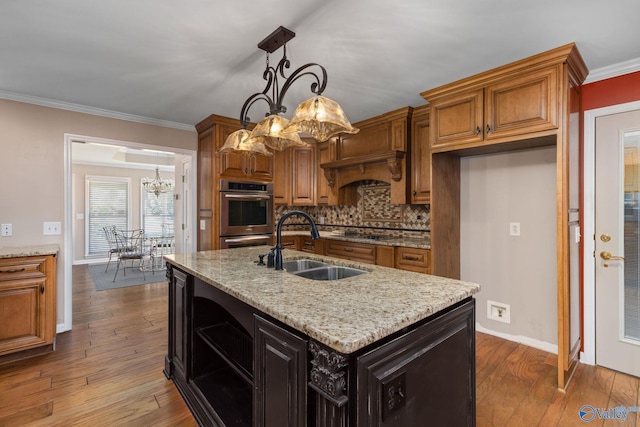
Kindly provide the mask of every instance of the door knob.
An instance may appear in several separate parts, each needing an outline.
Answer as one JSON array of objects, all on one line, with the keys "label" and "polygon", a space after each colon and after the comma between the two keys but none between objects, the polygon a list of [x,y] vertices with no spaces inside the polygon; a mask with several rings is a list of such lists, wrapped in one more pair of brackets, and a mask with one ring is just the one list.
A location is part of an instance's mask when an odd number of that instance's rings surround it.
[{"label": "door knob", "polygon": [[600,237],[601,241],[606,243],[607,242],[611,241],[611,236],[607,234],[602,234]]},{"label": "door knob", "polygon": [[600,251],[600,257],[604,260],[624,260],[624,257],[619,256],[615,256],[610,253],[611,252],[606,251],[602,251],[601,253]]}]

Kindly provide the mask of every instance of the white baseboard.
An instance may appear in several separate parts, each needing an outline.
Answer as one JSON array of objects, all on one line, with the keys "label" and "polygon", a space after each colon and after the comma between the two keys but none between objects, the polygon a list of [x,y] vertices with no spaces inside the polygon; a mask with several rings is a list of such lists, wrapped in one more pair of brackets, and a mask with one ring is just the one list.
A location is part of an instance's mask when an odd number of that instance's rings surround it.
[{"label": "white baseboard", "polygon": [[549,353],[556,354],[558,353],[558,345],[542,341],[532,338],[520,335],[513,335],[494,331],[484,328],[480,324],[476,322],[476,331],[499,337],[507,340],[516,342],[522,344],[545,351]]},{"label": "white baseboard", "polygon": [[65,324],[63,323],[61,323],[56,325],[56,332],[57,334],[65,332],[71,329],[65,329]]},{"label": "white baseboard", "polygon": [[[97,264],[109,262],[109,259],[107,258],[95,258],[91,259],[73,260],[73,265]],[[115,258],[111,260],[112,262],[116,261],[117,262]]]}]

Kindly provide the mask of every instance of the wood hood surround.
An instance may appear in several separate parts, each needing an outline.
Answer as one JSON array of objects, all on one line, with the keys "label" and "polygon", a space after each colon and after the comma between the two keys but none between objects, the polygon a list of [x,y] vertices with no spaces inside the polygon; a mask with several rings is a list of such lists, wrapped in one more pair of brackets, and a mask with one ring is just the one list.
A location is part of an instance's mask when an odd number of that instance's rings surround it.
[{"label": "wood hood surround", "polygon": [[409,163],[410,125],[413,108],[405,107],[370,119],[353,124],[361,130],[358,134],[342,136],[335,141],[335,151],[330,162],[319,164],[322,169],[330,190],[329,199],[329,205],[341,204],[356,204],[356,187],[354,183],[365,180],[375,180],[390,183],[391,204],[404,204],[408,203],[410,193],[408,187],[410,183],[408,167]]}]

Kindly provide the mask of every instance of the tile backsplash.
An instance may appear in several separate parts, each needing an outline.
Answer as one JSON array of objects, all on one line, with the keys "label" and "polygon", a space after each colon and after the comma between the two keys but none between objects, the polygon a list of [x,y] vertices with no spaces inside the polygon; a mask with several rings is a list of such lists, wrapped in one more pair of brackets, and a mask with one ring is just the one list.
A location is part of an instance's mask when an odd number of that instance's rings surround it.
[{"label": "tile backsplash", "polygon": [[[341,230],[366,234],[381,233],[391,235],[401,235],[405,237],[423,237],[429,232],[430,222],[430,216],[429,205],[394,205],[390,203],[390,187],[387,183],[376,181],[360,181],[357,190],[357,201],[355,205],[326,206],[305,207],[301,206],[276,206],[276,223],[284,213],[293,210],[301,210],[310,215],[323,230]],[[307,224],[303,217],[292,216],[286,222],[287,229],[295,229],[297,225]],[[320,224],[320,217],[324,217],[324,225]]]}]

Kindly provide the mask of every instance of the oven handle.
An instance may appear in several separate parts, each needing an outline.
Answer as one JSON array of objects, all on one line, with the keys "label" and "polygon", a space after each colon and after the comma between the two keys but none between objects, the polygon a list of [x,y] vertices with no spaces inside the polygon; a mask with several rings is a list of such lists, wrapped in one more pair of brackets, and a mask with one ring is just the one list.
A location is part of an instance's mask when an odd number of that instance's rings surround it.
[{"label": "oven handle", "polygon": [[224,242],[227,243],[237,243],[246,241],[259,240],[267,240],[271,238],[271,236],[249,236],[251,237],[246,237],[234,239],[226,239],[225,237]]},{"label": "oven handle", "polygon": [[224,196],[226,198],[240,198],[247,199],[266,200],[270,200],[271,196],[256,195],[244,194],[233,194],[225,193]]}]

